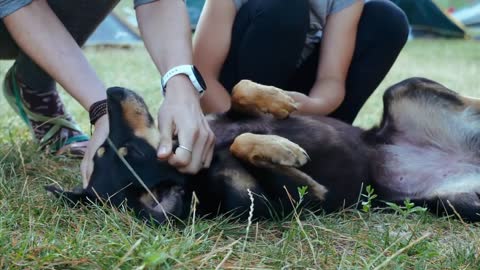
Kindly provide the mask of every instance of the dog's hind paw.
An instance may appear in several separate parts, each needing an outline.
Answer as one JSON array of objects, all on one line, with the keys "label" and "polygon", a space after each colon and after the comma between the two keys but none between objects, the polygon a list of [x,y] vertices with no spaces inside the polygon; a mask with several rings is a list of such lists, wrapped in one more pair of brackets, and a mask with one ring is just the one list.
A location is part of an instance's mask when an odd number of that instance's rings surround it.
[{"label": "dog's hind paw", "polygon": [[241,80],[234,88],[232,92],[232,108],[237,111],[255,114],[259,112],[264,113],[268,113],[279,119],[287,118],[291,113],[298,109],[293,97],[292,99],[285,91],[275,87],[262,85],[248,80]]},{"label": "dog's hind paw", "polygon": [[245,133],[236,137],[230,148],[233,155],[254,165],[259,165],[264,162],[268,162],[273,164],[290,167],[301,167],[309,161],[309,157],[305,150],[297,144],[292,142],[285,138],[275,135],[260,135],[249,133]]}]

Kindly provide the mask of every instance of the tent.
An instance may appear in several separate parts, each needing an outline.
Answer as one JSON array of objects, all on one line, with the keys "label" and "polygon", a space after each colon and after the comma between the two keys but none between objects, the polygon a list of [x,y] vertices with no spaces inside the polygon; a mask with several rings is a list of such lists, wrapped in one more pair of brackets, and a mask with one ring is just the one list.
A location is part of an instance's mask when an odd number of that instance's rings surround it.
[{"label": "tent", "polygon": [[390,0],[399,6],[406,14],[409,20],[411,27],[413,36],[438,36],[458,38],[464,38],[467,36],[464,25],[448,14],[446,13],[431,0]]},{"label": "tent", "polygon": [[[390,0],[401,8],[406,14],[411,25],[413,37],[424,36],[438,36],[462,38],[467,36],[463,22],[467,24],[476,24],[480,25],[480,3],[473,7],[458,11],[455,15],[455,18],[445,13],[431,0]],[[133,9],[131,8],[124,8],[123,10],[112,12],[100,25],[87,42],[87,45],[114,45],[122,46],[140,43],[141,41]],[[191,23],[192,30],[194,30],[198,21],[205,0],[186,0]]]},{"label": "tent", "polygon": [[[106,19],[103,21],[92,35],[87,41],[86,46],[103,46],[107,45],[112,46],[128,46],[142,42],[140,36],[134,11],[132,7],[124,7],[123,9],[117,10],[108,15]],[[200,13],[206,0],[187,0],[187,6],[192,28],[194,30],[199,19]]]},{"label": "tent", "polygon": [[99,26],[86,42],[86,46],[96,46],[100,45],[103,46],[107,45],[114,46],[126,46],[141,43],[141,39],[137,28],[131,26],[119,16],[112,12],[106,18]]},{"label": "tent", "polygon": [[193,31],[195,29],[199,19],[201,11],[202,11],[205,0],[188,0],[186,1],[190,19],[192,28]]},{"label": "tent", "polygon": [[467,26],[472,27],[480,27],[480,3],[476,4],[459,10],[454,13],[453,12],[453,16]]}]

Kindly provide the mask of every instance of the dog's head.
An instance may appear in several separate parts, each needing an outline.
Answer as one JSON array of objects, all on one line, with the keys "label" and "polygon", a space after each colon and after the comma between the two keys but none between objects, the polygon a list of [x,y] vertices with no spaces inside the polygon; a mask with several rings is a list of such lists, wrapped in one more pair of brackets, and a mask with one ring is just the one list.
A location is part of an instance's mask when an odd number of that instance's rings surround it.
[{"label": "dog's head", "polygon": [[156,154],[156,150],[159,144],[160,136],[158,131],[143,99],[132,91],[124,88],[115,87],[107,90],[108,111],[110,128],[109,137],[102,146],[98,149],[94,158],[94,170],[87,188],[71,192],[67,192],[50,185],[47,190],[66,199],[75,204],[79,202],[86,203],[105,201],[117,207],[124,203],[135,212],[139,217],[152,218],[159,223],[163,223],[169,214],[179,217],[183,216],[185,211],[186,192],[185,187],[185,176],[181,174],[167,162],[158,160]]}]

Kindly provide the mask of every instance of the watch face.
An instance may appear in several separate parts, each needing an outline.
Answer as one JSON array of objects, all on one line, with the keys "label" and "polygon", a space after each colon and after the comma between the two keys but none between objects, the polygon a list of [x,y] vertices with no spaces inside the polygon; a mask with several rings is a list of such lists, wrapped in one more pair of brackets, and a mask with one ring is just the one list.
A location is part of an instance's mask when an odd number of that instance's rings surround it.
[{"label": "watch face", "polygon": [[192,70],[198,82],[204,91],[205,89],[206,91],[206,84],[203,78],[200,73],[195,66],[192,66]]}]

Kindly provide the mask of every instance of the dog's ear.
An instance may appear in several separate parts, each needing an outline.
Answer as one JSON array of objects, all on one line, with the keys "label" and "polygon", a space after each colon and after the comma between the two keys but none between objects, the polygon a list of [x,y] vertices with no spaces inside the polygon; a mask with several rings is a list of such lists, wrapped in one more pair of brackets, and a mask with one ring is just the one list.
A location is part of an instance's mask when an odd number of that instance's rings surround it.
[{"label": "dog's ear", "polygon": [[93,201],[90,200],[90,196],[81,188],[76,188],[72,191],[66,191],[54,185],[49,185],[51,186],[45,186],[45,189],[53,194],[58,198],[60,198],[64,200],[70,204],[70,206],[74,206],[80,204],[89,204]]}]

